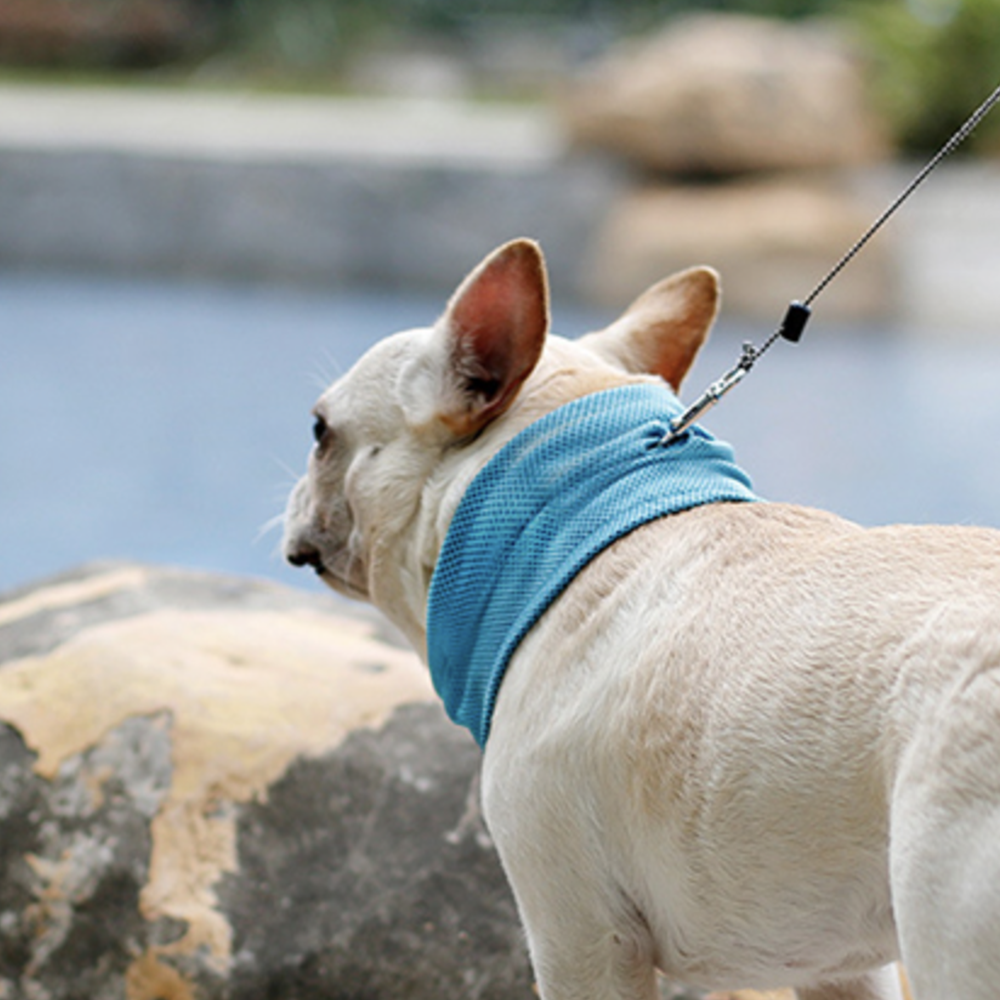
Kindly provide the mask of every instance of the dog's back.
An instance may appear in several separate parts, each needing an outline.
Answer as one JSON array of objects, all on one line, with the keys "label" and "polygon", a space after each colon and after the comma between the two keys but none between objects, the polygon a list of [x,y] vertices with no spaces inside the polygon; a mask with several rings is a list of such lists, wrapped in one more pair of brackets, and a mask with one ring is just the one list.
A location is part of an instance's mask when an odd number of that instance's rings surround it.
[{"label": "dog's back", "polygon": [[[484,774],[486,813],[520,844],[535,844],[534,856],[513,859],[522,883],[548,886],[544,899],[558,898],[564,864],[603,870],[602,897],[615,885],[641,915],[659,966],[679,979],[717,986],[799,984],[860,974],[897,957],[894,908],[912,893],[922,900],[913,916],[902,910],[903,932],[913,925],[919,946],[908,957],[918,983],[924,973],[916,956],[940,956],[923,938],[943,920],[928,877],[983,837],[970,829],[969,844],[956,843],[951,822],[933,830],[938,798],[952,799],[955,769],[1000,782],[1000,687],[992,669],[1000,665],[1000,532],[962,528],[894,527],[866,530],[822,512],[776,504],[702,507],[643,527],[593,561],[525,642],[509,669],[497,708]],[[584,853],[560,865],[544,856],[545,844],[561,853],[600,842],[607,854]],[[579,913],[581,901],[563,896],[558,905]]]}]

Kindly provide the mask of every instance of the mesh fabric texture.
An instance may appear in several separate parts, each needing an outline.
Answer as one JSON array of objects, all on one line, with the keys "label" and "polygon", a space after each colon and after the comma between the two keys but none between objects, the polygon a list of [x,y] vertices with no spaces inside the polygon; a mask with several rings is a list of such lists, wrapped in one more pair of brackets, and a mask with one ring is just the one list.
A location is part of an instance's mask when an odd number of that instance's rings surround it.
[{"label": "mesh fabric texture", "polygon": [[668,446],[661,445],[671,419],[684,409],[675,394],[663,383],[642,383],[618,387],[578,399],[547,414],[513,438],[484,467],[467,489],[452,520],[431,581],[427,620],[428,657],[434,684],[451,719],[469,729],[481,747],[485,747],[496,698],[509,660],[528,631],[580,570],[603,549],[630,531],[654,519],[716,501],[756,501],[748,476],[735,465],[731,448],[696,426]]}]

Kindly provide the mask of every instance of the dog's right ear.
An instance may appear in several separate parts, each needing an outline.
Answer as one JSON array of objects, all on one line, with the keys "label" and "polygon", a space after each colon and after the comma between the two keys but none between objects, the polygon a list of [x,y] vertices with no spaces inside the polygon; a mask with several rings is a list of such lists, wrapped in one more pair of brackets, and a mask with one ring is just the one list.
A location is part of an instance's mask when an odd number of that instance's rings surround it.
[{"label": "dog's right ear", "polygon": [[537,243],[521,238],[505,244],[484,259],[456,290],[435,330],[436,346],[443,348],[444,369],[436,403],[438,419],[457,437],[466,437],[478,431],[508,408],[540,358],[549,324],[548,290],[543,256]]},{"label": "dog's right ear", "polygon": [[720,298],[718,273],[707,267],[695,267],[675,274],[653,285],[629,306],[621,317],[604,330],[584,336],[577,341],[633,374],[658,374],[677,392],[707,337],[717,314]]}]

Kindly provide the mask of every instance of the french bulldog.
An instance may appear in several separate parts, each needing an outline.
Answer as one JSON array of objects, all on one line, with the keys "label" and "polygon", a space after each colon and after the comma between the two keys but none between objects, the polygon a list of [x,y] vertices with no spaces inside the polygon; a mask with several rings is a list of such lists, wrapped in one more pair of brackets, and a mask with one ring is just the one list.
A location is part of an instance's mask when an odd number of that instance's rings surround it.
[{"label": "french bulldog", "polygon": [[448,711],[482,743],[482,811],[517,900],[542,1000],[653,1000],[657,973],[705,989],[792,987],[802,1000],[897,1000],[903,993],[894,963],[902,958],[915,1000],[995,1000],[1000,994],[1000,531],[962,527],[898,526],[864,529],[827,512],[758,499],[726,446],[698,427],[668,440],[679,389],[717,314],[718,278],[708,267],[688,270],[652,286],[608,328],[572,342],[550,334],[546,272],[538,245],[518,239],[495,250],[463,281],[434,326],[394,334],[376,345],[318,399],[310,464],[287,504],[283,550],[291,564],[311,566],[335,591],[379,606],[428,663]]}]

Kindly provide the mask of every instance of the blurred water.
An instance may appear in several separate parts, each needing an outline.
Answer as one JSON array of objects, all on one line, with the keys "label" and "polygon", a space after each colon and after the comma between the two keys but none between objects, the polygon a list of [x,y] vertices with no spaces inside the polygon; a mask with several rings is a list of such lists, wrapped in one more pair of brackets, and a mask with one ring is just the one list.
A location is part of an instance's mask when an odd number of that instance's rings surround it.
[{"label": "blurred water", "polygon": [[[442,297],[367,293],[319,294],[291,290],[0,273],[0,591],[93,559],[126,558],[251,574],[312,586],[309,576],[284,567],[276,553],[280,531],[259,532],[279,511],[311,445],[309,408],[323,385],[377,339],[397,329],[431,323],[443,305]],[[1000,342],[907,339],[889,332],[827,328],[818,314],[800,347],[778,344],[744,384],[704,421],[708,427],[732,442],[762,495],[823,506],[868,524],[901,520],[1000,523]],[[723,323],[688,383],[689,396],[735,361],[741,336],[764,333]],[[556,331],[572,336],[608,318],[556,303]]]}]

